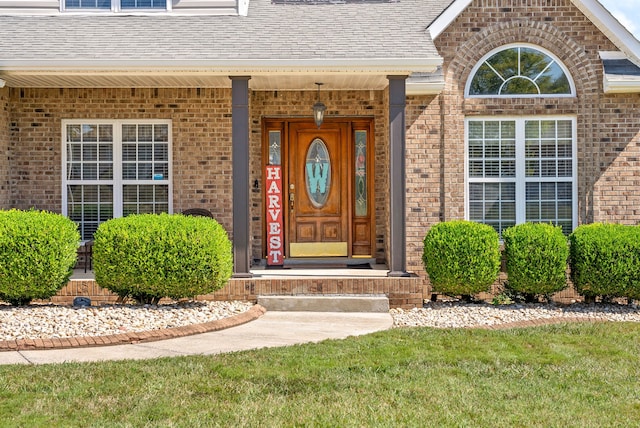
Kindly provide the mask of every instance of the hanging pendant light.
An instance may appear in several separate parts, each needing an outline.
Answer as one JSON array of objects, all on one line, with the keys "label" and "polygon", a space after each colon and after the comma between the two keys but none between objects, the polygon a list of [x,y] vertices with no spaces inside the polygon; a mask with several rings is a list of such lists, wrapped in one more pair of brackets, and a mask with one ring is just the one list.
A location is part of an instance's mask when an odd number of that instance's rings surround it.
[{"label": "hanging pendant light", "polygon": [[318,128],[322,125],[324,118],[324,114],[327,108],[320,100],[320,88],[323,83],[315,83],[318,87],[317,99],[316,102],[313,106],[313,114],[315,122]]}]

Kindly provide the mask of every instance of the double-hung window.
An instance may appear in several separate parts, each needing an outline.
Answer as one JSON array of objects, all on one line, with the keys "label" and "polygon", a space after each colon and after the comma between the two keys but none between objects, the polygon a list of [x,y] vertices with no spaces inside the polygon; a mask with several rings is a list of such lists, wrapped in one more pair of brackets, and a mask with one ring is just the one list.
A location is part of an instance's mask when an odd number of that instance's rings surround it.
[{"label": "double-hung window", "polygon": [[64,120],[62,124],[63,150],[63,213],[77,223],[83,240],[91,239],[98,226],[109,219],[136,213],[156,213],[171,212],[171,121],[138,121]]},{"label": "double-hung window", "polygon": [[500,233],[510,226],[525,222],[545,222],[561,226],[565,234],[569,234],[576,225],[576,156],[575,119],[571,117],[533,117],[516,118],[470,118],[466,120],[467,160],[467,211],[469,219],[493,226]]},{"label": "double-hung window", "polygon": [[117,12],[121,11],[142,10],[170,10],[171,8],[172,0],[62,0],[62,10],[67,11],[90,10],[100,10]]},{"label": "double-hung window", "polygon": [[[507,227],[526,222],[546,222],[561,226],[565,234],[569,234],[577,224],[576,133],[576,117],[543,115],[510,117],[496,115],[489,117],[468,117],[465,122],[466,164],[466,215],[468,219],[491,225],[501,234]],[[476,64],[467,83],[465,95],[469,98],[502,98],[501,106],[505,105],[504,98],[575,97],[575,86],[567,69],[557,57],[537,46],[522,44],[514,44],[501,47],[490,52]]]}]

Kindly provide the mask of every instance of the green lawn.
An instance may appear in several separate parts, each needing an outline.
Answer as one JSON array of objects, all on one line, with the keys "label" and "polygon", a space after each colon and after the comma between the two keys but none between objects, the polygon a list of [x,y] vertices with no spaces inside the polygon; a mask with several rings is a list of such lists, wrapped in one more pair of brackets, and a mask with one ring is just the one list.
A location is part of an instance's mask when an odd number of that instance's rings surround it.
[{"label": "green lawn", "polygon": [[621,323],[563,325],[503,331],[465,330],[438,330],[426,328],[397,329],[345,340],[216,356],[174,358],[149,361],[0,367],[0,422],[1,427],[110,426],[253,426],[257,427],[296,426],[375,426],[586,427],[637,426],[640,422],[640,324]]}]

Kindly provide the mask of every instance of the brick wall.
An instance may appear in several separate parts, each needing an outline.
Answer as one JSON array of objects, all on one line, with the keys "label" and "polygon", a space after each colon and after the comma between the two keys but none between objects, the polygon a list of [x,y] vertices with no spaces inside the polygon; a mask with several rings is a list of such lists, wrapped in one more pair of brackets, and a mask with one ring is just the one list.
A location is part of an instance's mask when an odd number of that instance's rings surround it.
[{"label": "brick wall", "polygon": [[229,89],[11,89],[12,122],[11,145],[12,163],[11,186],[11,204],[22,209],[33,207],[61,212],[61,119],[172,119],[173,157],[174,213],[193,207],[208,208],[227,230],[231,232],[232,216],[231,185],[232,181],[231,148],[231,95]]},{"label": "brick wall", "polygon": [[[620,96],[607,96],[602,93],[602,65],[597,52],[618,49],[568,0],[509,1],[497,0],[475,1],[435,42],[445,61],[446,88],[442,95],[443,101],[442,119],[444,126],[443,138],[446,143],[446,162],[444,170],[443,215],[445,219],[464,217],[464,195],[464,117],[481,115],[572,115],[577,118],[579,210],[579,222],[608,221],[637,222],[640,218],[638,211],[633,207],[638,201],[632,190],[638,183],[638,173],[633,170],[638,154],[637,146],[639,126],[636,114],[640,95]],[[577,98],[509,99],[464,99],[464,87],[474,65],[491,50],[507,44],[525,42],[540,46],[556,55],[568,69],[574,80],[577,94]]]},{"label": "brick wall", "polygon": [[593,198],[593,215],[594,221],[628,224],[640,224],[640,95],[625,95],[621,94],[602,97],[600,111],[600,127],[593,144],[599,148],[594,171],[594,180],[592,194],[587,196]]},{"label": "brick wall", "polygon": [[10,132],[11,123],[10,119],[9,88],[0,88],[0,209],[5,209],[10,208],[10,165],[9,160]]},{"label": "brick wall", "polygon": [[430,226],[443,220],[442,209],[444,205],[443,184],[443,172],[445,164],[448,160],[447,151],[442,139],[441,108],[440,97],[433,96],[423,97],[409,97],[407,101],[406,116],[406,191],[407,195],[406,204],[407,269],[409,272],[424,273],[422,260],[423,240]]},{"label": "brick wall", "polygon": [[[434,41],[443,58],[446,88],[438,97],[409,97],[407,104],[407,248],[408,270],[424,275],[421,260],[422,239],[430,226],[438,221],[464,218],[464,118],[471,116],[500,115],[511,116],[534,115],[569,115],[577,117],[578,167],[578,214],[580,223],[599,221],[638,223],[640,219],[640,95],[603,95],[602,90],[602,66],[598,52],[618,49],[568,0],[476,0]],[[568,69],[574,80],[577,98],[513,99],[464,99],[464,89],[473,67],[491,50],[511,43],[528,43],[540,46],[556,55]]]}]

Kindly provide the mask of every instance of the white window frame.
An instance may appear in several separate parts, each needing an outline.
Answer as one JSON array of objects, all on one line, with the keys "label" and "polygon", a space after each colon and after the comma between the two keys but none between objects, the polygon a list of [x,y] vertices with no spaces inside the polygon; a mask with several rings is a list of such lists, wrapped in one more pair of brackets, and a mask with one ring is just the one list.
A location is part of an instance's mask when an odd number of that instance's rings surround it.
[{"label": "white window frame", "polygon": [[165,0],[165,8],[121,8],[121,0],[110,0],[112,6],[108,9],[96,8],[66,8],[66,0],[60,0],[60,11],[69,13],[78,12],[101,12],[105,13],[136,12],[168,12],[172,10],[173,0]]},{"label": "white window frame", "polygon": [[[464,160],[465,219],[470,220],[470,197],[469,184],[474,182],[481,183],[515,183],[515,190],[516,202],[515,206],[516,212],[515,220],[518,225],[526,222],[526,186],[528,182],[572,182],[572,230],[578,226],[578,187],[577,124],[576,116],[544,115],[533,115],[531,116],[481,116],[465,118],[465,125],[464,136],[465,142],[464,147],[465,153]],[[548,120],[567,120],[572,122],[572,177],[526,177],[525,124],[527,120],[541,121]],[[515,169],[516,173],[515,177],[508,177],[473,178],[469,176],[469,125],[470,121],[515,121],[516,139]]]},{"label": "white window frame", "polygon": [[[576,97],[575,83],[568,69],[560,59],[551,52],[535,44],[521,43],[515,43],[513,44],[506,44],[492,50],[484,56],[476,63],[471,72],[465,86],[465,97],[468,98],[561,98]],[[500,95],[496,94],[484,95],[470,95],[471,84],[479,69],[491,56],[501,51],[514,48],[529,48],[537,50],[553,59],[563,71],[568,80],[570,87],[570,94],[518,94]]]},{"label": "white window frame", "polygon": [[[168,185],[168,212],[173,214],[173,172],[172,163],[173,159],[172,152],[172,121],[163,119],[132,119],[120,120],[98,119],[65,119],[61,120],[62,132],[62,214],[68,217],[68,185],[110,185],[113,189],[113,218],[123,217],[124,196],[123,191],[124,185],[157,185],[164,184]],[[113,178],[109,180],[72,180],[68,179],[67,162],[67,128],[69,124],[92,125],[113,125]],[[161,180],[137,180],[123,179],[123,152],[122,147],[123,143],[122,128],[125,124],[145,125],[166,124],[168,128],[168,178]]]}]

